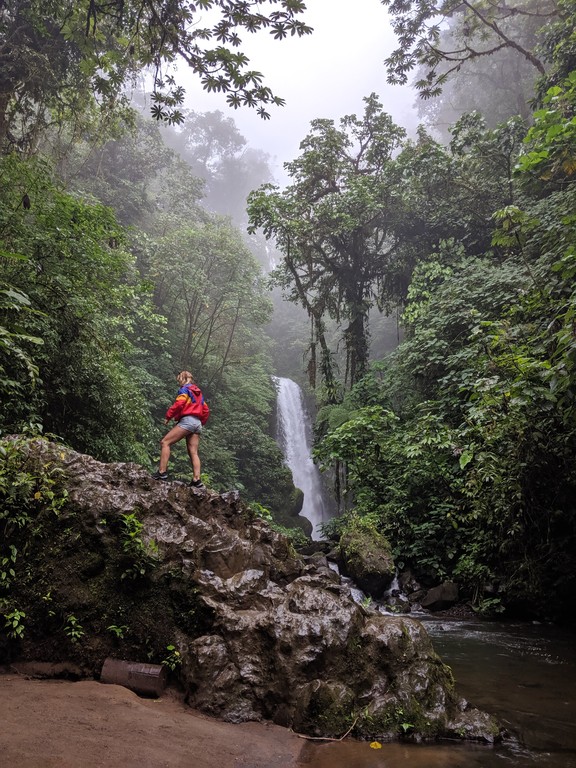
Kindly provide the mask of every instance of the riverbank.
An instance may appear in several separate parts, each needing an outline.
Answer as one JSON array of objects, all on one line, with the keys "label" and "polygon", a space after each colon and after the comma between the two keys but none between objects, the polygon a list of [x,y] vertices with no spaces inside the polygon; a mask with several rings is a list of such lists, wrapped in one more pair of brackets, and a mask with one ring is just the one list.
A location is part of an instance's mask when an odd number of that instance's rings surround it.
[{"label": "riverbank", "polygon": [[175,689],[168,689],[160,699],[145,699],[120,686],[102,684],[95,681],[44,680],[32,679],[5,670],[0,672],[0,752],[2,764],[14,768],[353,768],[382,768],[390,765],[399,768],[492,768],[492,763],[484,763],[484,759],[494,753],[494,748],[472,744],[446,744],[412,745],[397,743],[383,744],[374,749],[366,742],[312,740],[300,737],[287,729],[267,723],[248,722],[236,725],[215,720],[189,708]]},{"label": "riverbank", "polygon": [[424,620],[437,652],[453,669],[460,694],[494,714],[509,729],[510,737],[495,747],[471,743],[435,742],[422,744],[384,743],[374,750],[369,743],[352,740],[333,742],[302,739],[283,727],[259,723],[233,725],[214,720],[188,708],[176,690],[168,689],[160,700],[141,699],[124,688],[92,682],[25,679],[35,673],[33,668],[0,670],[0,754],[5,764],[15,768],[379,768],[503,768],[576,768],[576,663],[574,634],[549,625],[449,619],[444,616]]},{"label": "riverbank", "polygon": [[286,729],[269,724],[257,723],[229,724],[207,717],[185,705],[177,691],[169,688],[160,699],[145,699],[120,686],[103,684],[93,681],[35,680],[4,670],[0,675],[0,751],[3,765],[19,768],[165,768],[293,768],[304,764],[298,760],[306,742]]}]

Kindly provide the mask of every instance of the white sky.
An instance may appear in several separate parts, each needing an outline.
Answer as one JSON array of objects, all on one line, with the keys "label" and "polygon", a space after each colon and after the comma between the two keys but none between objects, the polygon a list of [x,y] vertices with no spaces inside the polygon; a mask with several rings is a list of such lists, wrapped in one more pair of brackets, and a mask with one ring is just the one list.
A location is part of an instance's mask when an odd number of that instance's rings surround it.
[{"label": "white sky", "polygon": [[250,58],[249,68],[258,70],[264,74],[264,83],[287,101],[285,107],[270,107],[271,119],[264,121],[251,108],[229,109],[222,94],[204,93],[196,77],[187,77],[181,69],[177,77],[187,88],[186,106],[198,112],[221,110],[226,117],[233,118],[239,130],[251,146],[267,152],[272,158],[276,176],[282,177],[282,164],[298,156],[300,141],[308,134],[310,121],[316,118],[330,118],[336,121],[345,114],[362,114],[364,97],[376,91],[386,109],[397,123],[408,129],[415,124],[414,110],[415,92],[406,87],[387,85],[383,61],[395,47],[395,39],[390,27],[385,7],[377,0],[307,0],[307,10],[302,17],[315,31],[309,36],[275,41],[269,33],[244,34],[241,50]]}]

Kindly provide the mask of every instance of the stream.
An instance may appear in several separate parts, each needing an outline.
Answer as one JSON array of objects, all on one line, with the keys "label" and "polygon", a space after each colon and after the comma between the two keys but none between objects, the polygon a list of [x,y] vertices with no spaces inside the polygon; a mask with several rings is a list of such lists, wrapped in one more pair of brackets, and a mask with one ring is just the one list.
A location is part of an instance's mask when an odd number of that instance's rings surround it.
[{"label": "stream", "polygon": [[576,635],[555,627],[539,624],[449,620],[419,615],[431,637],[436,650],[453,671],[459,693],[477,707],[493,713],[510,734],[503,744],[492,747],[475,744],[445,743],[423,744],[382,744],[381,749],[372,749],[369,744],[351,741],[308,745],[301,756],[302,764],[311,768],[507,768],[576,768]]},{"label": "stream", "polygon": [[[479,744],[455,742],[420,744],[403,743],[383,744],[376,750],[369,743],[350,740],[339,742],[306,742],[298,763],[309,768],[532,768],[576,768],[576,635],[560,628],[538,623],[512,623],[449,619],[413,613],[409,615],[422,621],[432,639],[435,650],[453,670],[459,694],[475,706],[493,714],[508,733],[503,743],[493,747]],[[301,514],[309,519],[313,528],[312,539],[321,539],[320,528],[332,515],[323,492],[319,474],[310,456],[310,418],[305,409],[301,391],[297,384],[289,379],[274,378],[278,393],[278,438],[295,483],[305,494]],[[358,589],[352,589],[353,597],[359,601],[364,597]]]}]

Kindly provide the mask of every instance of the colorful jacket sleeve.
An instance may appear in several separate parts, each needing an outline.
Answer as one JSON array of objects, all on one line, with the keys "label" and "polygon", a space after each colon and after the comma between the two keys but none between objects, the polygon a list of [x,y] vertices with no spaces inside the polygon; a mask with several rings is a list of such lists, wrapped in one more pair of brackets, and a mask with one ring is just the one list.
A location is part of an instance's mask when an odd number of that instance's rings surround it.
[{"label": "colorful jacket sleeve", "polygon": [[185,406],[189,399],[188,395],[184,388],[180,388],[173,404],[168,409],[166,413],[166,420],[174,419],[176,422],[180,419]]}]

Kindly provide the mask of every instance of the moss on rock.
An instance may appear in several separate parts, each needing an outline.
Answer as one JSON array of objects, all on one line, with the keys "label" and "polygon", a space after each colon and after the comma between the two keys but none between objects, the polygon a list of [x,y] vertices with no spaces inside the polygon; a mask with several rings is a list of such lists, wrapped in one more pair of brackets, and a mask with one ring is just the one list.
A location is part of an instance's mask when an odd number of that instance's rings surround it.
[{"label": "moss on rock", "polygon": [[354,580],[360,589],[373,597],[380,597],[391,584],[395,574],[395,567],[390,545],[387,539],[373,527],[363,521],[357,520],[342,534],[339,544],[340,554],[346,574]]}]

